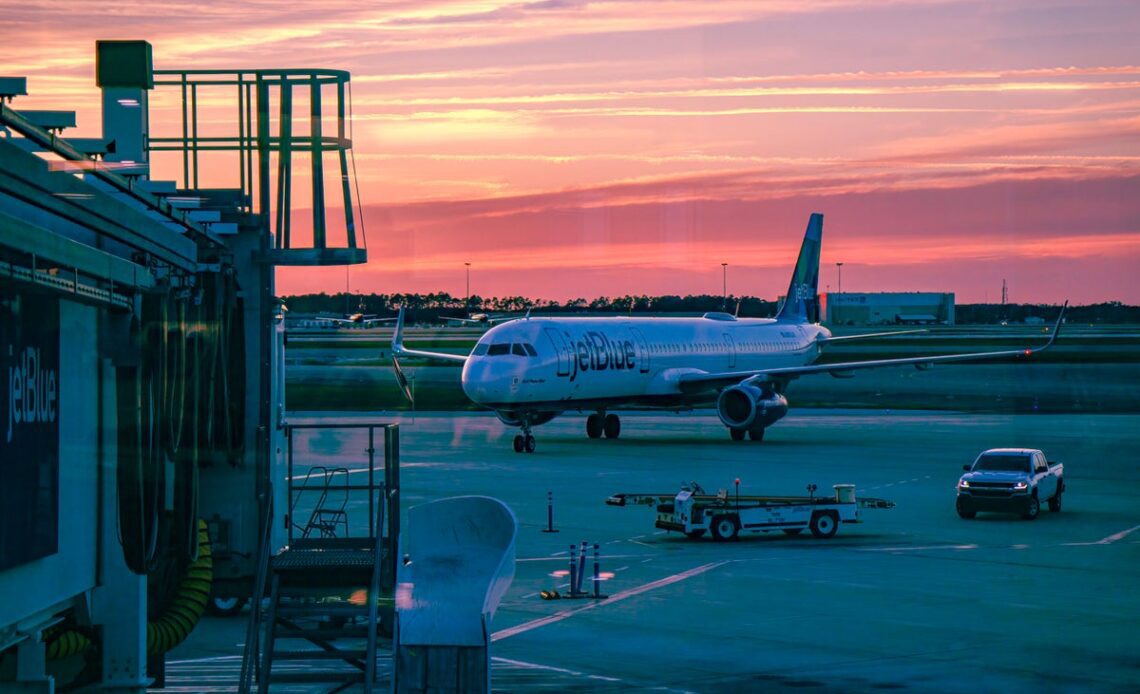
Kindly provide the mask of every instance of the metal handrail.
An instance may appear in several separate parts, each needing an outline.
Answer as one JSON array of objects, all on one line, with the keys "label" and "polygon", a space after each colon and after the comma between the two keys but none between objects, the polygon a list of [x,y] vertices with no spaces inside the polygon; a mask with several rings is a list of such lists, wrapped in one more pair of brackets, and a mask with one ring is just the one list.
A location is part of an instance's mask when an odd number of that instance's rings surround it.
[{"label": "metal handrail", "polygon": [[260,547],[250,614],[243,651],[239,683],[239,693],[248,694],[255,676],[260,677],[258,655],[260,639],[261,613],[261,606],[264,599],[265,585],[268,572],[272,532],[273,505],[272,482],[269,487],[265,513],[262,523]]}]

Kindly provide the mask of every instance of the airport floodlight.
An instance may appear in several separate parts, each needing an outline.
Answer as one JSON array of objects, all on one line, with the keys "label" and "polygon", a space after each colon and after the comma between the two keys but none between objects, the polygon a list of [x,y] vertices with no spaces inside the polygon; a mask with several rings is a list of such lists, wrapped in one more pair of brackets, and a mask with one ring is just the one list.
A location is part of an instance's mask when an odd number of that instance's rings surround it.
[{"label": "airport floodlight", "polygon": [[723,296],[722,303],[722,311],[726,310],[727,302],[727,262],[721,262],[722,270],[722,292]]}]

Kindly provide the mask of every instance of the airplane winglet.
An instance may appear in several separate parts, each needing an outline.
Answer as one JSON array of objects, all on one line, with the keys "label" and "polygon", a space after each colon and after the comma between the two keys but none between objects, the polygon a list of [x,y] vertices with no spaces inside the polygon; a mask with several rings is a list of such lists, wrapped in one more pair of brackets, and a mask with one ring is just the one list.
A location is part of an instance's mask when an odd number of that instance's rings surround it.
[{"label": "airplane winglet", "polygon": [[399,310],[397,319],[392,338],[391,346],[392,352],[394,356],[403,352],[402,336],[404,319],[404,309],[402,306]]},{"label": "airplane winglet", "polygon": [[404,308],[400,307],[391,343],[393,372],[397,381],[399,388],[407,400],[414,406],[414,398],[407,379],[399,362],[399,356],[404,353],[404,348],[402,342],[402,337],[404,317]]},{"label": "airplane winglet", "polygon": [[1058,316],[1051,335],[1045,346],[1040,349],[1044,349],[1052,345],[1056,340],[1060,332],[1063,321],[1063,318],[1067,308],[1068,300],[1066,300],[1063,304]]},{"label": "airplane winglet", "polygon": [[1031,354],[1046,350],[1054,344],[1060,332],[1064,316],[1068,303],[1067,299],[1063,304],[1052,331],[1050,337],[1046,343],[1040,347],[1026,350],[1026,355]]}]

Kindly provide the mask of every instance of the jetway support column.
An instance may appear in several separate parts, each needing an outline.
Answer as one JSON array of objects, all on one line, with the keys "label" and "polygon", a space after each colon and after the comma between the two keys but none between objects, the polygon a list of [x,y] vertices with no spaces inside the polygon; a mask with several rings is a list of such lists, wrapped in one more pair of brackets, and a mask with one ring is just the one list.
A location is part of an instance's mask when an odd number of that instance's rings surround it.
[{"label": "jetway support column", "polygon": [[40,638],[41,633],[37,631],[31,634],[15,648],[17,658],[16,667],[17,677],[16,681],[4,685],[13,687],[10,692],[24,694],[54,694],[54,679],[46,674],[46,665],[45,648]]},{"label": "jetway support column", "polygon": [[98,543],[98,586],[92,593],[92,622],[102,625],[102,692],[142,692],[149,683],[146,673],[147,601],[146,575],[135,575],[127,568],[118,536],[116,465],[118,455],[116,371],[111,359],[100,359],[100,455],[99,466],[101,497]]}]

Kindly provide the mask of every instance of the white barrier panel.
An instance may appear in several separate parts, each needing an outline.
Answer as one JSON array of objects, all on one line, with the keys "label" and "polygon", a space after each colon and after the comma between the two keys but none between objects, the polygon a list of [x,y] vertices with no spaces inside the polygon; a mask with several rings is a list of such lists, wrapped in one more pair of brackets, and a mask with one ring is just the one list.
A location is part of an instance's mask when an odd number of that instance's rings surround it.
[{"label": "white barrier panel", "polygon": [[437,679],[452,679],[457,671],[468,673],[467,689],[489,688],[489,623],[502,597],[513,579],[517,522],[513,512],[499,500],[480,496],[452,497],[410,508],[401,544],[402,558],[397,568],[396,691],[424,691],[438,686]]}]

